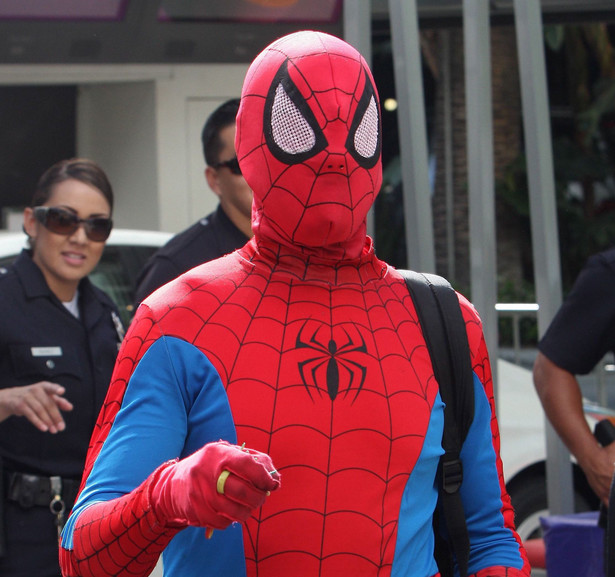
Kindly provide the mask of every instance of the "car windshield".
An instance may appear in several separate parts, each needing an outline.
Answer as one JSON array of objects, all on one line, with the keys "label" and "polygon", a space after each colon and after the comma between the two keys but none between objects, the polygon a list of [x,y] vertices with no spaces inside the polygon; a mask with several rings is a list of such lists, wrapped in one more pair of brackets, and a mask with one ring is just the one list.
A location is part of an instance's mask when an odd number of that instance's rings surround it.
[{"label": "car windshield", "polygon": [[109,295],[115,302],[119,309],[122,321],[126,327],[132,318],[134,311],[134,292],[137,275],[146,261],[157,248],[152,246],[107,245],[100,261],[96,268],[89,276],[90,280]]}]

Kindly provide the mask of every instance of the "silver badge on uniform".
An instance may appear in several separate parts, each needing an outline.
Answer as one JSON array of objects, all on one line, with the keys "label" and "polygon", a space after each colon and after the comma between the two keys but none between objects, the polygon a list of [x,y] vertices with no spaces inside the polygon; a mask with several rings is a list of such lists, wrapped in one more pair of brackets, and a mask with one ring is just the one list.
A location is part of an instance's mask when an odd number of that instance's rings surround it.
[{"label": "silver badge on uniform", "polygon": [[118,346],[118,350],[124,338],[125,334],[125,330],[121,320],[119,316],[113,311],[111,313],[112,320],[119,340]]},{"label": "silver badge on uniform", "polygon": [[49,357],[56,356],[54,357],[62,356],[62,348],[59,346],[48,346],[44,347],[31,347],[31,353],[33,357]]}]

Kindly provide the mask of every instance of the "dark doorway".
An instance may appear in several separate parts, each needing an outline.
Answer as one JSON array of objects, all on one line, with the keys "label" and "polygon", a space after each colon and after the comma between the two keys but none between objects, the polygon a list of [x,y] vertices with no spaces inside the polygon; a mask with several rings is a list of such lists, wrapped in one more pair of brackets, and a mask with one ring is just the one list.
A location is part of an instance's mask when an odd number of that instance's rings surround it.
[{"label": "dark doorway", "polygon": [[55,162],[75,155],[76,111],[77,86],[0,86],[0,202],[2,222],[0,226],[5,227],[6,209],[20,209],[28,204],[39,176]]}]

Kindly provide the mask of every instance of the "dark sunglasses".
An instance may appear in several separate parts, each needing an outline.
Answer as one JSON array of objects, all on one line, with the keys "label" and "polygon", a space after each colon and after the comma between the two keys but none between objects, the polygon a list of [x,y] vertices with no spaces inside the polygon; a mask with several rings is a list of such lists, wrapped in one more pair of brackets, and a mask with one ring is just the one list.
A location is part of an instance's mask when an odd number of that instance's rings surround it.
[{"label": "dark sunglasses", "polygon": [[48,207],[40,206],[33,209],[34,216],[46,229],[53,233],[66,236],[70,236],[76,232],[81,224],[83,224],[86,235],[89,240],[97,242],[103,242],[109,237],[112,227],[112,220],[109,218],[99,217],[95,217],[84,219],[79,218],[73,213],[67,210],[57,207]]},{"label": "dark sunglasses", "polygon": [[233,174],[238,175],[242,174],[238,161],[237,156],[229,160],[219,162],[213,165],[213,168],[218,169],[222,167],[227,167]]}]

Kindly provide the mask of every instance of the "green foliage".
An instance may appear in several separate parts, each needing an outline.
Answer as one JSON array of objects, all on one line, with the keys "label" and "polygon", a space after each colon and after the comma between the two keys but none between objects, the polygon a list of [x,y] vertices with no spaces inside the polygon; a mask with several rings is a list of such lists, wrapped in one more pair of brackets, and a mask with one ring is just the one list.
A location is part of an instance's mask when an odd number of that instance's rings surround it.
[{"label": "green foliage", "polygon": [[[570,105],[574,115],[572,130],[565,136],[558,136],[552,144],[557,214],[562,271],[562,284],[564,292],[568,290],[589,255],[613,245],[615,241],[615,128],[615,53],[605,25],[589,25],[544,27],[545,44],[554,51],[566,51]],[[521,226],[529,230],[530,206],[528,192],[526,160],[521,154],[507,168],[504,175],[496,184],[496,193],[499,199],[519,220]],[[531,261],[532,255],[527,254],[526,258]]]},{"label": "green foliage", "polygon": [[[553,155],[557,214],[562,271],[562,282],[565,292],[569,289],[588,256],[613,245],[615,237],[615,184],[613,180],[613,170],[606,157],[593,150],[587,151],[575,145],[569,140],[561,139],[553,142]],[[496,193],[500,199],[520,220],[523,227],[528,230],[530,226],[530,206],[525,157],[521,155],[508,166],[503,178],[496,183]],[[528,254],[527,259],[533,258]]]},{"label": "green foliage", "polygon": [[600,132],[600,123],[605,116],[615,111],[615,79],[611,78],[602,78],[598,80],[593,88],[594,98],[592,106],[582,112],[578,116],[578,122],[579,128],[586,136],[585,145],[590,146],[592,138]]},{"label": "green foliage", "polygon": [[560,50],[563,44],[565,36],[564,27],[557,25],[553,25],[551,26],[545,26],[543,29],[545,43],[551,50],[556,51]]}]

